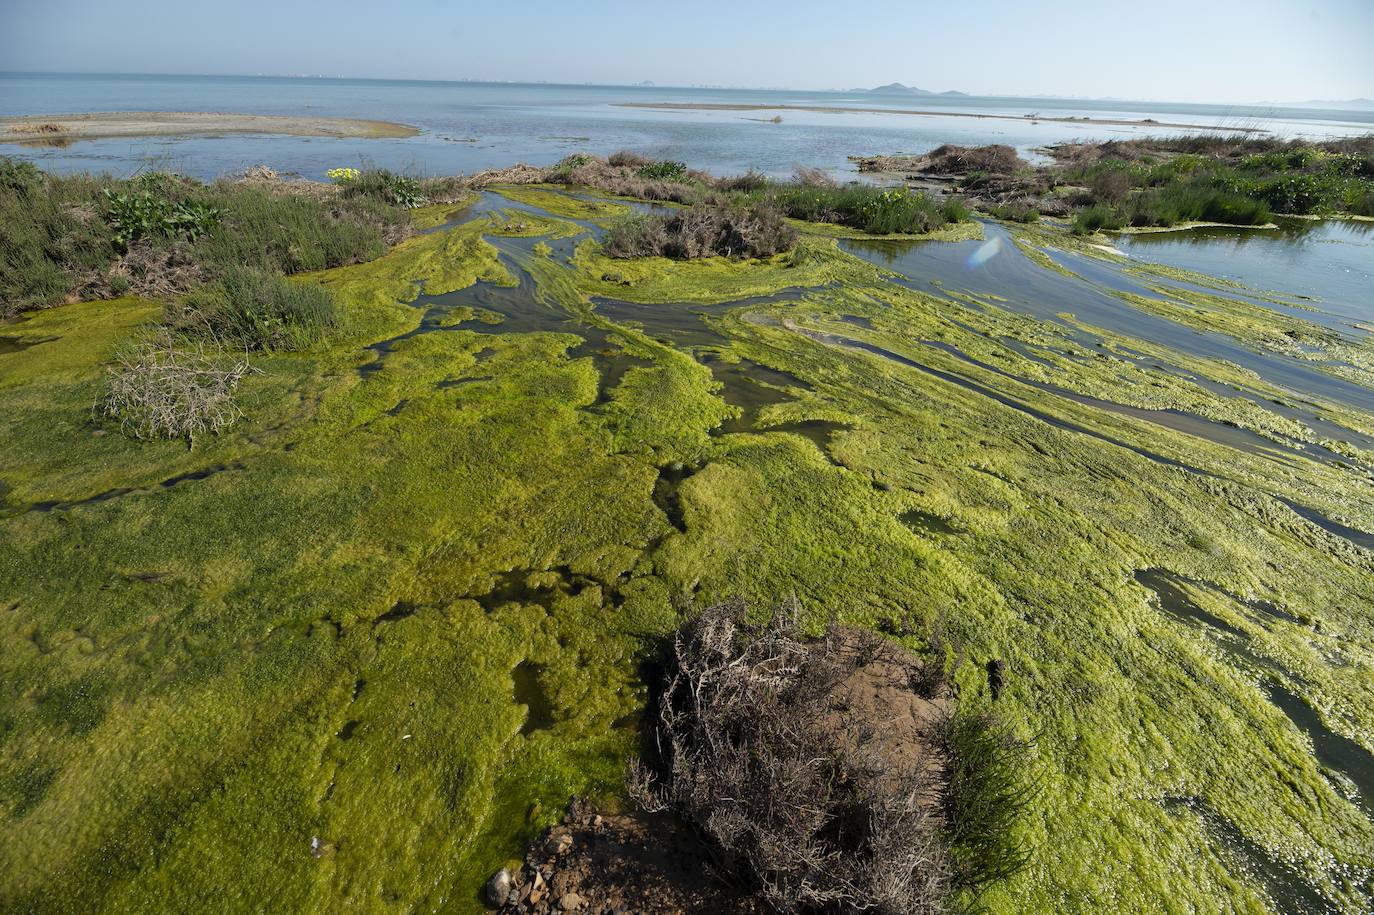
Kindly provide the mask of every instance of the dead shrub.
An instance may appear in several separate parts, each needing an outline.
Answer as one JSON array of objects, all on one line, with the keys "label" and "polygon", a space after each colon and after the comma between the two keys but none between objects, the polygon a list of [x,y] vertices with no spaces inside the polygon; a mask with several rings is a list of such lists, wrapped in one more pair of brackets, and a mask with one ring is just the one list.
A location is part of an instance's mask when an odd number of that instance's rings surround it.
[{"label": "dead shrub", "polygon": [[949,174],[967,174],[973,172],[983,172],[1000,175],[1013,173],[1026,165],[1011,146],[997,144],[974,147],[967,147],[945,144],[927,153],[925,171]]},{"label": "dead shrub", "polygon": [[244,358],[212,358],[201,345],[180,344],[166,331],[118,352],[115,364],[107,372],[105,392],[94,408],[95,416],[115,420],[123,432],[137,439],[184,439],[192,448],[197,438],[222,431],[243,416],[234,396],[240,381],[253,370]]},{"label": "dead shrub", "polygon": [[748,206],[702,204],[668,215],[632,216],[612,224],[605,233],[604,248],[609,257],[620,258],[659,256],[680,259],[693,259],[714,256],[741,257],[768,257],[794,247],[798,233],[786,221],[777,209],[761,202]]},{"label": "dead shrub", "polygon": [[608,164],[615,167],[639,168],[649,164],[653,159],[628,150],[620,150],[610,155],[607,160]]},{"label": "dead shrub", "polygon": [[815,187],[836,187],[836,182],[829,173],[820,168],[804,166],[797,166],[793,173],[794,182],[802,186]]},{"label": "dead shrub", "polygon": [[[953,883],[953,868],[942,838],[940,730],[944,706],[914,693],[921,666],[903,651],[870,632],[832,627],[821,640],[805,640],[796,624],[796,605],[780,609],[766,625],[750,626],[743,603],[711,607],[677,636],[667,660],[666,684],[658,705],[656,772],[632,765],[630,784],[633,796],[649,809],[672,807],[709,840],[721,871],[745,882],[779,912],[866,911],[887,915],[945,912]],[[899,724],[920,718],[901,702],[919,703],[929,719],[909,732]]]}]

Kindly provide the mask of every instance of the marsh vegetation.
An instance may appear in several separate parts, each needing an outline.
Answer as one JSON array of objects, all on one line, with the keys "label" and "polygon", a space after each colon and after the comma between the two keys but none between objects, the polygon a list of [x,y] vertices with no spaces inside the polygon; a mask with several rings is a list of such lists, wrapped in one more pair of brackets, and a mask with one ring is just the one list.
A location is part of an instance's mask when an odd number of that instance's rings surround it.
[{"label": "marsh vegetation", "polygon": [[[419,183],[424,198],[473,202],[417,209],[321,185],[54,177],[5,171],[19,314],[0,344],[0,908],[18,911],[198,911],[224,902],[285,910],[481,910],[483,883],[559,818],[574,794],[610,807],[625,797],[624,767],[662,711],[644,660],[709,606],[796,595],[795,633],[726,646],[810,644],[833,623],[911,661],[903,700],[950,698],[958,712],[922,744],[941,767],[940,804],[893,805],[870,790],[897,770],[853,756],[790,769],[783,750],[848,738],[781,711],[816,705],[830,674],[860,669],[844,649],[767,681],[732,680],[716,720],[769,742],[707,747],[687,706],[670,701],[682,754],[709,766],[657,772],[661,800],[719,830],[715,848],[781,899],[805,900],[864,886],[898,906],[927,897],[992,911],[1368,909],[1374,832],[1363,790],[1374,725],[1370,472],[1374,472],[1374,357],[1369,340],[1307,300],[1111,255],[1054,221],[965,226],[986,237],[877,239],[841,218],[841,189],[818,182],[719,181],[625,157]],[[798,238],[782,256],[610,257],[616,224],[650,200],[712,207],[767,202],[772,191],[832,220],[781,219]],[[136,250],[188,260],[136,280],[144,296],[57,303],[100,292]],[[770,819],[762,802],[783,770],[807,785],[795,819]],[[696,802],[722,795],[723,776],[742,788],[735,830]],[[101,191],[138,197],[124,252]],[[905,856],[928,850],[939,893],[923,898]],[[897,840],[881,876],[865,856],[879,834]],[[761,836],[797,836],[762,854]],[[741,708],[780,709],[757,725]]]},{"label": "marsh vegetation", "polygon": [[1275,215],[1335,215],[1374,216],[1374,136],[1319,142],[1225,135],[1200,134],[1096,143],[1070,143],[1048,148],[1054,163],[1034,168],[1006,146],[964,147],[942,146],[923,156],[870,157],[858,160],[861,171],[906,173],[917,179],[940,178],[975,198],[984,210],[998,218],[1019,221],[1030,211],[1071,218],[1076,232],[1087,233],[1105,229],[1168,227],[1196,221],[1253,226],[1268,224]]}]

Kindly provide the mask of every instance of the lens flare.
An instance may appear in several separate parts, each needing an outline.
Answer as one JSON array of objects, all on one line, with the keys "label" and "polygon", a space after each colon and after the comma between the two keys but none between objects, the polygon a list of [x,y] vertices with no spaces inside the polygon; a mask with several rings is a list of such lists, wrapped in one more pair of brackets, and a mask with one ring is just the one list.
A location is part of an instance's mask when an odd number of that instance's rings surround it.
[{"label": "lens flare", "polygon": [[1000,252],[1002,245],[1002,240],[1000,236],[995,236],[977,248],[966,260],[966,266],[970,269],[975,269],[982,266]]}]

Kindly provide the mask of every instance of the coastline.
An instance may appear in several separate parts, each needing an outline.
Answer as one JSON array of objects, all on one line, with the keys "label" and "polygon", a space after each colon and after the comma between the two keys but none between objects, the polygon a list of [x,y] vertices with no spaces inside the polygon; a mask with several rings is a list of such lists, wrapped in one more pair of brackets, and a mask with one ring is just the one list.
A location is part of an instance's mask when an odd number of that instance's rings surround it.
[{"label": "coastline", "polygon": [[726,103],[614,102],[614,107],[666,110],[752,111],[785,110],[825,113],[869,113],[935,117],[954,117],[1005,120],[1020,122],[1043,122],[1080,124],[1104,126],[1124,126],[1183,129],[1245,134],[1257,134],[1268,133],[1262,129],[1205,125],[1176,122],[1164,122],[1151,119],[1110,119],[1104,118],[1040,116],[1032,118],[1028,116],[950,111],[862,107],[779,104]]},{"label": "coastline", "polygon": [[79,140],[129,137],[218,135],[234,133],[247,133],[340,138],[402,138],[419,135],[419,129],[410,125],[378,120],[308,116],[259,115],[212,112],[97,112],[89,113],[0,117],[0,143],[23,143],[58,144]]}]

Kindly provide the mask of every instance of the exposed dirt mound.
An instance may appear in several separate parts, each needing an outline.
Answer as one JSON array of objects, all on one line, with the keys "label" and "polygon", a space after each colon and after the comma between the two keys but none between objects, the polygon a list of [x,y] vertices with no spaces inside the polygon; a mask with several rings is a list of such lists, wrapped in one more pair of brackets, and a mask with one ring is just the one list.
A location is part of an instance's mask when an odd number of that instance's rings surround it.
[{"label": "exposed dirt mound", "polygon": [[649,915],[708,915],[752,915],[766,910],[746,890],[726,885],[713,874],[709,853],[698,837],[675,817],[666,813],[600,814],[575,799],[561,823],[547,830],[529,850],[524,867],[513,874],[499,872],[487,885],[487,901],[495,905],[504,887],[506,901],[498,911],[509,913],[645,913]]}]

